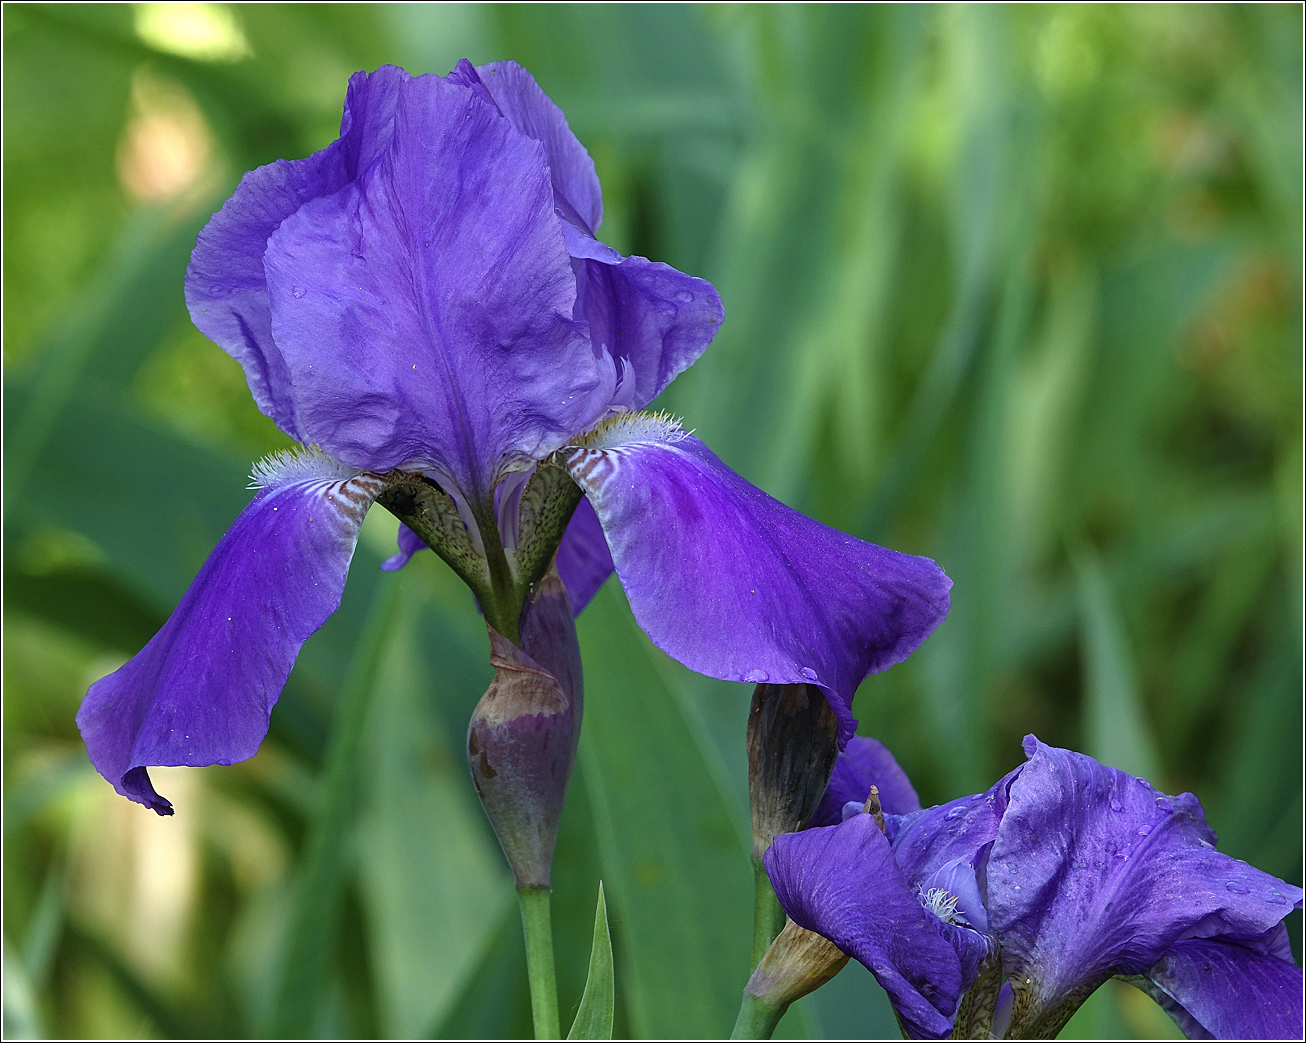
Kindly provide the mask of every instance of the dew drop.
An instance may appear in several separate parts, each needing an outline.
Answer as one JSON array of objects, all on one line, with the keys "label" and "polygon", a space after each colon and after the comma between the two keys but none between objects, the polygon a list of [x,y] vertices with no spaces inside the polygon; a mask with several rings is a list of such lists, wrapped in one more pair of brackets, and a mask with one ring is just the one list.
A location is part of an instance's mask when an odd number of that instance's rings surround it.
[{"label": "dew drop", "polygon": [[954,820],[959,818],[966,814],[968,810],[968,807],[964,805],[960,805],[951,809],[946,813],[945,818],[949,820]]},{"label": "dew drop", "polygon": [[1161,811],[1165,813],[1171,813],[1173,810],[1173,805],[1166,797],[1158,797],[1156,800],[1156,807]]},{"label": "dew drop", "polygon": [[809,667],[803,667],[800,672],[806,678],[810,681],[815,681],[818,675],[815,670]]},{"label": "dew drop", "polygon": [[1123,812],[1124,808],[1123,804],[1119,800],[1114,797],[1112,797],[1109,802],[1110,810],[1117,813]]},{"label": "dew drop", "polygon": [[1149,835],[1153,830],[1153,826],[1149,824],[1145,824],[1140,826],[1137,832],[1138,836],[1145,837]]},{"label": "dew drop", "polygon": [[1018,892],[1022,890],[1020,885],[1014,885],[1013,884],[1012,889],[1014,892]]},{"label": "dew drop", "polygon": [[1225,886],[1228,891],[1237,894],[1246,894],[1250,893],[1249,888],[1246,887],[1234,881],[1228,881]]},{"label": "dew drop", "polygon": [[693,295],[687,291],[681,291],[676,294],[676,300],[683,304],[690,304],[693,300]]},{"label": "dew drop", "polygon": [[297,299],[302,298],[305,294],[305,290],[300,287],[292,287],[292,296]]},{"label": "dew drop", "polygon": [[1287,897],[1283,894],[1277,891],[1272,891],[1270,897],[1270,902],[1273,904],[1283,905],[1288,903]]}]

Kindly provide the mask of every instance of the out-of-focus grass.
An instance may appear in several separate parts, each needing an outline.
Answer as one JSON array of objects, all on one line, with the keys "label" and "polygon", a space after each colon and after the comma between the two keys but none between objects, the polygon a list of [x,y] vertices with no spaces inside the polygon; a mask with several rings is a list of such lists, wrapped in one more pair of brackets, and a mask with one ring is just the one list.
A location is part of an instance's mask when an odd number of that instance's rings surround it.
[{"label": "out-of-focus grass", "polygon": [[[250,166],[322,147],[333,138],[348,73],[385,62],[442,74],[459,58],[520,60],[568,114],[604,180],[607,242],[714,280],[728,314],[717,343],[665,396],[730,464],[789,503],[849,532],[939,560],[956,582],[951,617],[911,661],[867,682],[856,703],[863,729],[891,745],[929,802],[981,788],[1018,761],[1025,731],[1199,794],[1227,852],[1301,882],[1301,9],[1292,7],[1026,8],[8,5],[4,8],[5,721],[5,1034],[246,1036],[274,1026],[308,1035],[521,1035],[530,1031],[520,942],[500,856],[465,777],[460,736],[488,674],[482,629],[465,591],[427,554],[397,578],[376,572],[395,525],[369,517],[342,610],[304,650],[260,755],[238,767],[159,772],[179,814],[167,822],[119,799],[88,767],[71,718],[87,685],[134,653],[162,621],[244,499],[248,462],[285,441],[251,403],[238,367],[191,328],[180,295],[194,233]],[[607,888],[616,958],[619,1034],[724,1034],[744,978],[748,931],[743,733],[748,691],[689,675],[646,643],[614,586],[582,617],[590,709],[554,876],[563,1019],[580,1001],[599,877]],[[854,966],[785,1019],[788,1035],[892,1035],[893,1018],[871,978]],[[373,683],[353,799],[335,810],[324,773],[332,721],[351,667]],[[1067,1031],[1088,1036],[1160,1032],[1149,1001],[1125,987],[1101,991]],[[357,666],[369,611],[397,595],[401,609],[374,677]],[[336,881],[315,913],[301,896],[312,878]],[[286,968],[289,935],[315,963]]]}]

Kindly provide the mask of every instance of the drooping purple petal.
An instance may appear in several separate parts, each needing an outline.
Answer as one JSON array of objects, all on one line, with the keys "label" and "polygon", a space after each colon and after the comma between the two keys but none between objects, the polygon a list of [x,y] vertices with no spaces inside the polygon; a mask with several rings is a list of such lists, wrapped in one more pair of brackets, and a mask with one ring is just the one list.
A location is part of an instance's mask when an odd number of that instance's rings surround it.
[{"label": "drooping purple petal", "polygon": [[582,499],[571,519],[557,553],[557,568],[569,593],[574,611],[578,616],[614,570],[612,557],[600,524],[592,506],[587,500]]},{"label": "drooping purple petal", "polygon": [[171,814],[171,804],[156,793],[148,777],[147,766],[229,764],[253,756],[266,733],[271,713],[302,644],[337,609],[363,517],[384,484],[379,477],[365,474],[350,478],[299,473],[283,475],[285,482],[261,490],[221,539],[169,620],[141,651],[120,669],[92,685],[76,717],[93,765],[120,793],[163,814]]},{"label": "drooping purple petal", "polygon": [[842,821],[843,806],[850,802],[865,803],[871,784],[878,788],[882,809],[887,814],[902,816],[921,809],[920,801],[908,777],[887,748],[872,737],[854,736],[838,758],[827,789],[810,822],[810,827],[832,825]]},{"label": "drooping purple petal", "polygon": [[1032,1021],[1076,991],[1114,974],[1143,974],[1180,940],[1227,935],[1249,937],[1265,935],[1301,897],[1301,891],[1253,867],[1216,851],[1199,803],[1190,793],[1168,798],[1141,780],[1074,752],[1048,747],[1029,735],[1024,742],[1029,759],[1010,785],[1010,801],[987,863],[989,925],[1002,942],[1005,972],[1017,983],[1026,982],[1025,1016]]},{"label": "drooping purple petal", "polygon": [[541,145],[521,135],[467,88],[433,77],[420,77],[401,85],[391,143],[383,157],[335,195],[310,201],[285,220],[271,238],[265,256],[274,334],[294,383],[299,420],[305,434],[333,455],[355,466],[381,471],[397,466],[444,475],[472,499],[487,501],[508,464],[544,457],[594,417],[586,413],[588,393],[598,382],[585,327],[571,320],[576,288],[557,219]]},{"label": "drooping purple petal", "polygon": [[628,360],[635,375],[634,397],[628,405],[641,410],[701,355],[716,334],[725,316],[719,295],[709,282],[684,274],[666,264],[635,256],[624,258],[616,251],[571,227],[564,229],[577,280],[576,317],[589,322],[593,345],[605,347],[615,358]]},{"label": "drooping purple petal", "polygon": [[[1189,939],[1176,943],[1147,973],[1145,978],[1171,1002],[1165,1004],[1191,1038],[1244,1039],[1295,1039],[1303,1036],[1303,972],[1288,956],[1270,954],[1261,940]],[[1286,931],[1281,925],[1270,933],[1287,945]]]},{"label": "drooping purple petal", "polygon": [[634,414],[616,418],[585,447],[566,450],[567,467],[594,507],[637,621],[659,647],[692,669],[716,678],[753,683],[814,683],[824,688],[840,720],[840,740],[845,744],[856,728],[849,704],[861,679],[905,659],[940,622],[948,610],[950,581],[932,561],[887,550],[843,534],[791,510],[734,474],[700,441],[656,417]]},{"label": "drooping purple petal", "polygon": [[518,132],[539,141],[544,145],[558,207],[564,219],[592,234],[600,227],[603,214],[601,189],[592,159],[571,130],[564,114],[539,86],[530,73],[515,62],[504,61],[473,67],[464,58],[449,76],[450,80],[472,88],[482,87],[498,109]]},{"label": "drooping purple petal", "polygon": [[907,1033],[914,1038],[944,1038],[950,1035],[959,1000],[974,980],[988,948],[981,934],[946,923],[926,910],[898,867],[886,839],[869,815],[856,815],[841,824],[777,836],[764,857],[764,865],[785,913],[799,925],[822,935],[867,967],[888,993]]},{"label": "drooping purple petal", "polygon": [[304,442],[298,418],[290,373],[272,334],[270,308],[263,260],[269,239],[283,221],[309,200],[336,192],[374,162],[389,144],[398,92],[409,75],[397,67],[383,66],[373,74],[357,73],[350,79],[339,139],[320,152],[296,161],[280,160],[247,173],[233,195],[200,233],[186,274],[185,295],[194,324],[242,365],[252,394],[260,409],[291,437]]},{"label": "drooping purple petal", "polygon": [[405,567],[414,554],[427,548],[427,544],[406,525],[400,523],[396,537],[397,549],[396,553],[382,561],[380,567],[387,571],[396,571]]}]

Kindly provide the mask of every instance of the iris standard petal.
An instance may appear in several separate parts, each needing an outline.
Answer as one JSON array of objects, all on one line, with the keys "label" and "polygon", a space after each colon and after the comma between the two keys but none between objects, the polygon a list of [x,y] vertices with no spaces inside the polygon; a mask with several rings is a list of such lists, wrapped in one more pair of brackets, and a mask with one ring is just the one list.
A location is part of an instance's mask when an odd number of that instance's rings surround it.
[{"label": "iris standard petal", "polygon": [[825,793],[810,822],[811,826],[833,825],[843,820],[842,809],[849,802],[865,803],[871,784],[877,787],[883,811],[887,814],[901,816],[920,810],[920,801],[909,779],[892,754],[882,743],[872,737],[854,736],[838,758]]},{"label": "iris standard petal", "polygon": [[530,74],[512,61],[473,67],[463,60],[449,78],[484,90],[517,131],[544,143],[558,214],[562,219],[578,287],[574,317],[590,324],[592,345],[629,362],[635,375],[635,397],[624,405],[640,410],[698,358],[713,338],[725,315],[719,296],[709,282],[689,276],[669,266],[639,257],[626,258],[593,237],[602,219],[601,191],[592,159],[571,130],[561,110],[546,96]]},{"label": "iris standard petal", "polygon": [[351,465],[380,471],[399,466],[446,476],[472,500],[488,503],[492,489],[511,463],[542,458],[590,421],[586,396],[597,383],[596,366],[584,326],[571,320],[576,286],[556,216],[542,146],[517,132],[492,107],[461,85],[423,76],[401,84],[390,146],[379,160],[337,194],[308,202],[274,232],[265,255],[273,331],[295,386],[299,421],[306,436]]},{"label": "iris standard petal", "polygon": [[[1190,1038],[1245,1039],[1291,1039],[1303,1037],[1303,971],[1288,958],[1267,953],[1264,945],[1227,939],[1189,939],[1178,942],[1145,974],[1153,993],[1174,1015]],[[1274,932],[1286,941],[1286,933],[1281,926]]]},{"label": "iris standard petal", "polygon": [[271,713],[302,644],[337,609],[363,517],[384,484],[378,476],[326,477],[311,472],[283,475],[286,482],[261,490],[221,539],[165,626],[123,667],[92,685],[76,717],[94,767],[122,794],[163,814],[171,814],[171,804],[153,790],[146,766],[228,764],[253,756],[266,733]]},{"label": "iris standard petal", "polygon": [[410,78],[402,69],[388,65],[371,74],[359,73],[350,78],[339,139],[322,151],[297,161],[280,160],[247,173],[230,199],[200,233],[185,278],[185,297],[194,324],[241,364],[256,404],[289,436],[303,442],[290,372],[274,339],[263,259],[269,239],[283,221],[309,200],[336,192],[370,165],[389,144],[399,87]]},{"label": "iris standard petal", "polygon": [[983,870],[990,846],[996,838],[1008,804],[1010,785],[1021,769],[1017,768],[985,792],[965,797],[901,817],[889,817],[886,821],[886,831],[905,874],[916,885],[920,885],[943,866],[963,859],[979,871]]},{"label": "iris standard petal", "polygon": [[657,646],[693,670],[722,679],[754,683],[814,683],[824,688],[840,721],[840,743],[852,738],[856,723],[849,706],[857,686],[866,676],[904,660],[942,620],[948,609],[950,581],[934,562],[867,544],[795,512],[737,476],[697,439],[657,416],[631,414],[614,418],[587,440],[587,447],[564,450],[567,469],[593,505],[637,621]]},{"label": "iris standard petal", "polygon": [[592,235],[600,227],[603,214],[601,188],[591,157],[571,130],[563,112],[543,91],[530,73],[515,62],[504,61],[473,67],[464,58],[449,76],[450,80],[471,87],[481,86],[502,114],[518,132],[541,142],[544,146],[558,208],[564,218]]},{"label": "iris standard petal", "polygon": [[788,916],[798,925],[822,935],[867,967],[888,993],[907,1033],[914,1038],[943,1038],[949,1036],[959,1000],[971,983],[988,948],[980,935],[945,923],[924,908],[898,867],[886,839],[869,815],[856,815],[841,824],[777,836],[763,858],[766,871]]},{"label": "iris standard petal", "polygon": [[557,568],[570,596],[574,612],[579,615],[614,570],[613,560],[601,526],[591,504],[586,500],[582,499],[569,523],[557,553]]},{"label": "iris standard petal", "polygon": [[605,346],[615,358],[627,359],[635,373],[635,393],[630,407],[641,410],[705,351],[725,317],[720,297],[709,282],[684,274],[666,264],[635,256],[625,257],[580,231],[567,226],[566,239],[577,281],[576,317],[589,322],[592,344]]},{"label": "iris standard petal", "polygon": [[987,905],[991,929],[1001,939],[1005,969],[1020,994],[1016,1005],[1030,1025],[1072,996],[1091,989],[1111,974],[1143,974],[1180,940],[1225,935],[1255,937],[1273,929],[1303,893],[1250,865],[1217,852],[1199,803],[1190,793],[1168,798],[1146,782],[1071,751],[1049,747],[1028,736],[1024,744],[1029,759],[1010,785],[1010,801],[987,863]]}]

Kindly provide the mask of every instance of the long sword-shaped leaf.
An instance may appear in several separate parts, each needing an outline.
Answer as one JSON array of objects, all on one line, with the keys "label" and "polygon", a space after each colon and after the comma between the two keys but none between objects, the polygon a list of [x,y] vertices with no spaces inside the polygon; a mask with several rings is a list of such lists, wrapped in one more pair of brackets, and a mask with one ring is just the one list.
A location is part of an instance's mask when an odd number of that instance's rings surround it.
[{"label": "long sword-shaped leaf", "polygon": [[606,904],[602,883],[600,881],[588,977],[580,1005],[567,1038],[581,1040],[608,1040],[612,1038],[615,998],[612,946],[608,926]]}]

